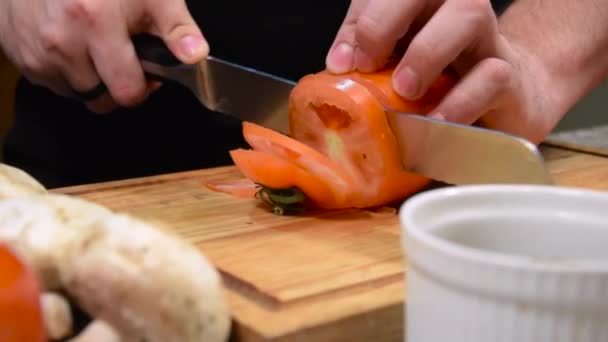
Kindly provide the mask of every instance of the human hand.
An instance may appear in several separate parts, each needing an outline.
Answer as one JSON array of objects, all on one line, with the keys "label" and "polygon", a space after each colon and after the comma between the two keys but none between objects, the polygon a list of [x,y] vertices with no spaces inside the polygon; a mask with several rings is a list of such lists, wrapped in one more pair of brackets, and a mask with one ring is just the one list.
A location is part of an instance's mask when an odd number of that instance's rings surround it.
[{"label": "human hand", "polygon": [[75,92],[89,92],[102,82],[107,86],[107,93],[85,103],[94,112],[107,112],[117,105],[132,106],[144,101],[149,91],[158,87],[158,83],[147,83],[130,38],[132,34],[146,32],[161,37],[176,57],[185,63],[194,63],[205,57],[209,50],[208,44],[189,13],[184,0],[0,0],[0,45],[11,60],[30,81],[49,88],[59,95],[74,96]]},{"label": "human hand", "polygon": [[388,61],[396,58],[398,63],[393,76],[393,86],[396,92],[405,98],[414,100],[420,98],[442,71],[449,67],[459,75],[459,81],[434,110],[429,115],[436,118],[466,124],[478,124],[521,136],[536,143],[540,142],[555,124],[555,118],[543,114],[551,102],[547,95],[540,93],[547,84],[549,78],[544,67],[534,56],[512,42],[499,31],[499,23],[489,0],[415,0],[409,1],[387,0],[352,0],[348,13],[328,54],[326,62],[329,71],[339,73],[355,70],[371,72],[380,68]]}]

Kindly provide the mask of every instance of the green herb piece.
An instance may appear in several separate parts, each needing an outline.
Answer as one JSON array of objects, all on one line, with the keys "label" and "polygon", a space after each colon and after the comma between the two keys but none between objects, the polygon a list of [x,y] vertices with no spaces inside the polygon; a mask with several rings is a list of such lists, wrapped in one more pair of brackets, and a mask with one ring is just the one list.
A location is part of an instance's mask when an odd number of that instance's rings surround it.
[{"label": "green herb piece", "polygon": [[265,185],[258,184],[262,188],[256,193],[256,197],[271,207],[274,214],[279,215],[284,215],[302,212],[306,207],[306,203],[307,199],[304,193],[296,187],[294,187],[283,189],[276,189],[264,186]]}]

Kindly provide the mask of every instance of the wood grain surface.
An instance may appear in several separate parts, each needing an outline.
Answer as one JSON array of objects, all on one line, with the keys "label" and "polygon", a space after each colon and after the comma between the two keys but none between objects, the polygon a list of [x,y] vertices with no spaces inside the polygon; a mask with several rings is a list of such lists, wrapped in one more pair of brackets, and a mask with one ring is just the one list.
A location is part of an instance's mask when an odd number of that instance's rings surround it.
[{"label": "wood grain surface", "polygon": [[[201,185],[206,181],[238,178],[240,174],[232,166],[52,190],[75,195],[100,203],[114,209],[161,222],[198,246],[223,275],[235,323],[233,340],[244,341],[399,341],[404,337],[403,306],[407,301],[405,279],[407,272],[400,242],[400,227],[394,211],[345,210],[309,213],[303,216],[287,217],[275,216],[254,200],[241,199],[209,191]],[[541,149],[557,185],[608,190],[608,158],[544,145]]]}]

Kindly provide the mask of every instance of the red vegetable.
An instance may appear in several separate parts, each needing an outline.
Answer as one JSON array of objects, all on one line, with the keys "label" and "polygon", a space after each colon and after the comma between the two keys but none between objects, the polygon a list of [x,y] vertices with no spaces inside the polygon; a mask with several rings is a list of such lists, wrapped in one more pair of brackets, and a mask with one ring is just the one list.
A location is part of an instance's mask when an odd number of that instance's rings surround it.
[{"label": "red vegetable", "polygon": [[[430,183],[430,179],[403,170],[396,140],[387,120],[383,107],[420,114],[425,114],[432,109],[451,87],[452,79],[445,74],[438,79],[424,97],[417,101],[407,101],[398,96],[392,89],[391,81],[392,67],[375,73],[367,74],[353,72],[345,75],[334,75],[324,71],[303,77],[291,92],[289,117],[290,137],[246,121],[243,125],[243,135],[253,150],[238,149],[230,152],[235,165],[249,181],[240,185],[251,188],[254,183],[273,189],[299,188],[315,207],[330,209],[355,207],[362,208],[381,206],[406,198]],[[242,188],[233,186],[228,192],[233,193],[242,192]]]},{"label": "red vegetable", "polygon": [[27,341],[36,342],[42,342],[46,341],[46,335],[41,306],[39,285],[33,273],[10,248],[4,245],[0,245],[0,340],[4,342],[23,342]]}]

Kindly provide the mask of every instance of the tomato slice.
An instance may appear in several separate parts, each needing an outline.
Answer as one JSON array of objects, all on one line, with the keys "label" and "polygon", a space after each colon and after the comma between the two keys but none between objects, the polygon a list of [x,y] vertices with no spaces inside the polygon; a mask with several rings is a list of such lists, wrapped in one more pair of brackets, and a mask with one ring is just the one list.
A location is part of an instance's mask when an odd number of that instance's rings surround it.
[{"label": "tomato slice", "polygon": [[232,180],[220,181],[210,181],[205,183],[206,187],[213,191],[226,193],[232,195],[236,197],[245,198],[253,198],[258,190],[259,186],[249,179],[245,178],[245,179]]},{"label": "tomato slice", "polygon": [[46,334],[40,299],[40,290],[38,282],[33,273],[22,260],[7,245],[0,245],[0,336],[2,341],[11,342],[22,342],[26,341],[39,342],[46,341]]},{"label": "tomato slice", "polygon": [[328,75],[313,75],[302,78],[291,94],[291,107],[289,115],[291,136],[343,165],[358,181],[360,186],[376,181],[387,170],[396,168],[400,163],[394,138],[390,132],[383,108],[373,95],[362,85],[347,78]]},{"label": "tomato slice", "polygon": [[253,149],[259,151],[268,153],[293,163],[300,168],[312,175],[320,178],[330,180],[336,193],[345,196],[352,191],[356,184],[354,179],[341,164],[327,157],[327,156],[302,142],[267,128],[248,122],[243,122],[243,129],[244,138]]}]

